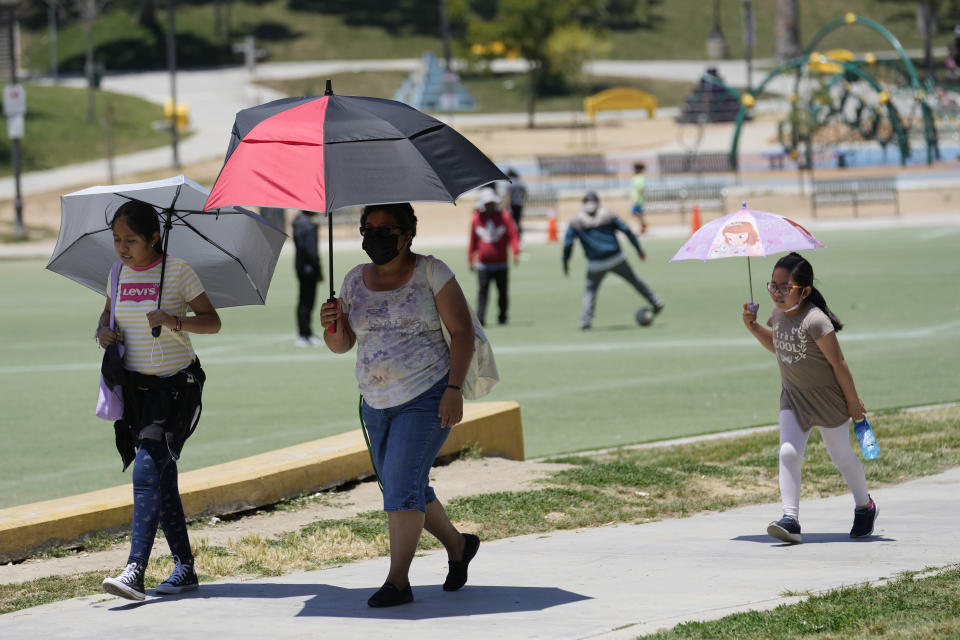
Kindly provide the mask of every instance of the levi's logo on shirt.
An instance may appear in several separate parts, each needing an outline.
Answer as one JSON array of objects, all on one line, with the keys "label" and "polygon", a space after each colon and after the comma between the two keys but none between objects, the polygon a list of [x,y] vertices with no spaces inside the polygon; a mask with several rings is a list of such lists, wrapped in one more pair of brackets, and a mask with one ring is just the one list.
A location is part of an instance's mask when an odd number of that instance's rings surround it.
[{"label": "levi's logo on shirt", "polygon": [[154,302],[157,298],[157,290],[158,288],[156,283],[122,283],[120,287],[119,301],[123,301],[140,302],[149,300]]}]

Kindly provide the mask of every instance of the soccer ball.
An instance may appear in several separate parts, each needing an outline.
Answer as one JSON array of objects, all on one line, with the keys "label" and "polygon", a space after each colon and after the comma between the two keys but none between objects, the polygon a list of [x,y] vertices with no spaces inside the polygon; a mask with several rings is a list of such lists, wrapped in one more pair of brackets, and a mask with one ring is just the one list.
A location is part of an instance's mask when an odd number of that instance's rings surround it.
[{"label": "soccer ball", "polygon": [[649,308],[645,307],[641,307],[636,314],[636,320],[640,326],[646,326],[650,325],[653,321],[655,315],[653,310]]}]

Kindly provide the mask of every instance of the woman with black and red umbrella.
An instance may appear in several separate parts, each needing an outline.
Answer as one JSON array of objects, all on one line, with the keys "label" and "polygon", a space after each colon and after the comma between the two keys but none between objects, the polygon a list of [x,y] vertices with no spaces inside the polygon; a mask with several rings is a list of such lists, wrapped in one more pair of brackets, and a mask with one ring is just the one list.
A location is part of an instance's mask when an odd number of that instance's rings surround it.
[{"label": "woman with black and red umbrella", "polygon": [[[381,483],[389,526],[391,565],[384,585],[367,600],[370,607],[386,607],[412,602],[414,596],[407,576],[423,528],[436,537],[448,551],[449,569],[443,589],[454,592],[467,582],[467,566],[478,550],[479,537],[461,533],[454,527],[429,483],[429,471],[452,426],[461,421],[463,414],[462,384],[473,354],[473,325],[465,297],[451,270],[441,260],[411,252],[411,243],[416,234],[417,219],[409,203],[366,206],[361,219],[362,246],[372,262],[356,266],[345,277],[339,298],[320,307],[325,342],[335,353],[345,353],[358,344],[356,374],[362,396],[361,411],[376,472]],[[451,336],[449,348],[442,334],[441,321]]]}]

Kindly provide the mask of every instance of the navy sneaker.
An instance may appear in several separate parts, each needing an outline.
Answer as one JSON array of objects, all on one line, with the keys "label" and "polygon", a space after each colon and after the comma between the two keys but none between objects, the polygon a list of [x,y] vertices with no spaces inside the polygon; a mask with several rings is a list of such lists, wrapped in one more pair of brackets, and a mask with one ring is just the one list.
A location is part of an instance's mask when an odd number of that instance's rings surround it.
[{"label": "navy sneaker", "polygon": [[155,590],[157,594],[177,594],[198,589],[198,579],[195,573],[192,562],[188,563],[182,563],[178,558],[174,557],[175,561],[175,566],[171,574],[164,582],[157,586]]},{"label": "navy sneaker", "polygon": [[770,523],[767,528],[767,534],[779,540],[793,544],[802,542],[800,523],[794,518],[785,514],[780,520]]},{"label": "navy sneaker", "polygon": [[119,576],[106,578],[102,583],[103,590],[107,593],[128,599],[140,601],[145,600],[144,582],[145,566],[137,562],[129,562]]},{"label": "navy sneaker", "polygon": [[875,520],[878,514],[878,509],[872,497],[868,506],[855,508],[854,522],[850,534],[850,538],[857,538],[868,537],[873,533]]}]

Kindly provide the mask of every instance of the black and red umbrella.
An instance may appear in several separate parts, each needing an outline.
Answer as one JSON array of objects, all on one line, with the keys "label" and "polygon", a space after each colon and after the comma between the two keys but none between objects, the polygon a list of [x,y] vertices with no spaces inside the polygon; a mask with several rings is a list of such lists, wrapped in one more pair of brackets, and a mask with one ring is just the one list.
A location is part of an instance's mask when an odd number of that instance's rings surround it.
[{"label": "black and red umbrella", "polygon": [[445,124],[401,102],[377,98],[334,95],[328,79],[324,96],[282,99],[240,111],[236,117],[225,161],[204,209],[233,205],[283,207],[327,213],[329,225],[330,297],[334,297],[332,269],[332,211],[350,206],[419,201],[454,202],[460,195],[475,188],[507,177],[474,144]]}]

